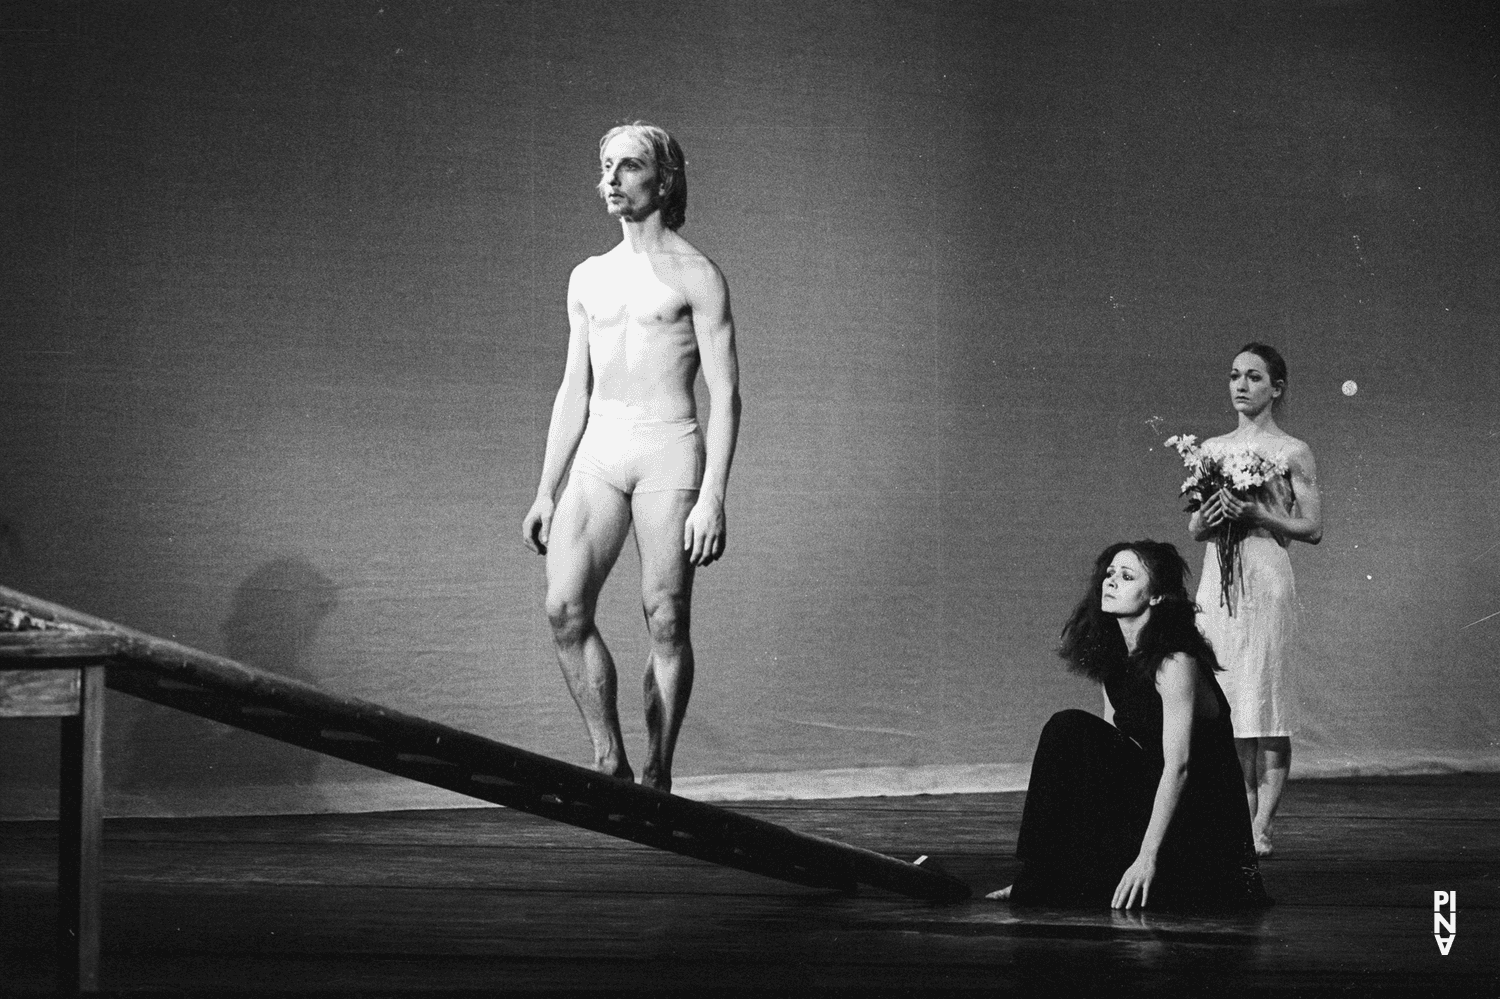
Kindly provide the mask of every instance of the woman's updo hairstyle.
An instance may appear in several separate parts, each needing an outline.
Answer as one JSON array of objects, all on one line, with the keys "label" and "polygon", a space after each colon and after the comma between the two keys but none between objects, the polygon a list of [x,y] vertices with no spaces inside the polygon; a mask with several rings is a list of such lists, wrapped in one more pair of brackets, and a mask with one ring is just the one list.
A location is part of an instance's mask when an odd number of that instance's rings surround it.
[{"label": "woman's updo hairstyle", "polygon": [[1265,364],[1272,384],[1281,388],[1281,394],[1273,399],[1272,408],[1278,408],[1284,403],[1286,396],[1288,373],[1286,362],[1278,350],[1271,346],[1257,341],[1253,341],[1242,346],[1236,354],[1252,353],[1261,358]]}]

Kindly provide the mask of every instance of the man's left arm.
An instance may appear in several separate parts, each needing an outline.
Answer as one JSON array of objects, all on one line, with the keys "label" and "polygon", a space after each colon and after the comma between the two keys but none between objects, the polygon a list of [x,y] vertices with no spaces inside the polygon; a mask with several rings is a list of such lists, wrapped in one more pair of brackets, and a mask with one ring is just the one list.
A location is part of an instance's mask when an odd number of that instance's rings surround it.
[{"label": "man's left arm", "polygon": [[708,565],[723,554],[727,538],[724,508],[729,473],[736,444],[741,408],[737,354],[727,284],[716,266],[705,260],[703,271],[690,282],[689,298],[702,371],[711,402],[705,435],[706,467],[698,498],[684,526],[684,549],[694,565]]}]

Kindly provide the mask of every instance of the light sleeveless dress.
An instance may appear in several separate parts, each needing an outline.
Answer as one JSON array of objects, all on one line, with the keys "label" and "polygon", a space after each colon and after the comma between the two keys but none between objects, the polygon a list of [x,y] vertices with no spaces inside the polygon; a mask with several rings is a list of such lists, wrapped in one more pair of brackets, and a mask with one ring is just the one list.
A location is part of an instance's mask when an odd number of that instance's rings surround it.
[{"label": "light sleeveless dress", "polygon": [[[1216,676],[1230,706],[1235,738],[1291,736],[1294,719],[1286,675],[1294,643],[1296,623],[1295,583],[1285,541],[1266,529],[1257,528],[1244,537],[1228,604],[1222,598],[1217,541],[1207,544],[1196,600],[1200,607],[1197,624],[1210,643],[1224,671]],[[1295,500],[1289,480],[1283,477],[1268,484],[1272,502],[1291,513]],[[1261,452],[1274,459],[1286,445],[1279,448]]]}]

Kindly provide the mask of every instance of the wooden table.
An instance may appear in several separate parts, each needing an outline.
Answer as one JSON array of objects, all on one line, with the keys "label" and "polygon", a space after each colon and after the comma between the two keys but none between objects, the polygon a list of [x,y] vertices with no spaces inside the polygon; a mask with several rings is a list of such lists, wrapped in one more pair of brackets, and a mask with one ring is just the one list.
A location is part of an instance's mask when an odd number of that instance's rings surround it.
[{"label": "wooden table", "polygon": [[98,990],[100,906],[100,850],[102,835],[103,726],[105,665],[118,644],[112,635],[58,630],[0,632],[0,718],[55,717],[60,719],[58,910],[57,933],[60,985],[67,993]]}]

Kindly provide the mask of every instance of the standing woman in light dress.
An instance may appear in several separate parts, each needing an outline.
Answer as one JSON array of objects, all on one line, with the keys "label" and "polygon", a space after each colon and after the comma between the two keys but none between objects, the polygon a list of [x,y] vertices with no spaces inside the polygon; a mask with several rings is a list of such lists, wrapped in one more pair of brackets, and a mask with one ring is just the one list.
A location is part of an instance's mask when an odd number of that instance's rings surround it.
[{"label": "standing woman in light dress", "polygon": [[[1209,541],[1197,596],[1199,625],[1224,669],[1218,680],[1231,706],[1235,742],[1242,769],[1257,855],[1272,854],[1272,824],[1290,767],[1292,718],[1284,676],[1293,649],[1296,611],[1295,584],[1286,548],[1294,540],[1316,545],[1322,538],[1321,506],[1313,454],[1307,445],[1279,428],[1274,416],[1286,389],[1287,367],[1278,350],[1254,341],[1237,352],[1230,369],[1229,389],[1239,422],[1235,430],[1212,441],[1232,446],[1250,446],[1267,458],[1284,460],[1287,470],[1246,501],[1222,489],[1190,517],[1189,530],[1196,541]],[[1228,601],[1223,600],[1216,539],[1220,528],[1228,521],[1238,522],[1245,532]]]}]

